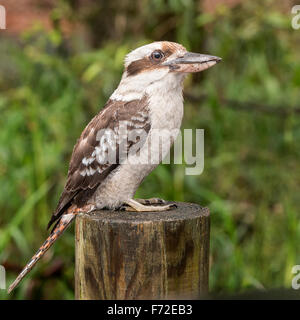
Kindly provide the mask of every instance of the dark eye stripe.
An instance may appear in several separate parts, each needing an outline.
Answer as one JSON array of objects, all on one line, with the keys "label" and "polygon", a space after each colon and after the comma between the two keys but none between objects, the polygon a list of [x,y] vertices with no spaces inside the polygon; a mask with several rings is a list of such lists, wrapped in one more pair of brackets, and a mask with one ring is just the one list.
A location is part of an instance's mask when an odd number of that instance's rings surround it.
[{"label": "dark eye stripe", "polygon": [[[128,65],[126,70],[127,72],[127,76],[133,76],[145,71],[156,68],[159,68],[160,66],[159,62],[173,54],[175,50],[171,47],[165,46],[166,47],[162,48],[164,50],[156,50],[151,53],[150,56],[145,56],[144,58],[137,60],[133,61]],[[152,57],[153,52],[161,52],[163,56],[162,58],[157,60]]]}]

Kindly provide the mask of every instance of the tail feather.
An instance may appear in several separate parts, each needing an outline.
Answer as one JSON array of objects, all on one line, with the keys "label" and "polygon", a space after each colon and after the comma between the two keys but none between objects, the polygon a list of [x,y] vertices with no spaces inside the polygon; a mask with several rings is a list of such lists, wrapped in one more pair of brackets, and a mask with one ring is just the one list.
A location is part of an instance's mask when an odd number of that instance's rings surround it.
[{"label": "tail feather", "polygon": [[49,236],[29,262],[23,269],[16,279],[10,286],[8,289],[8,293],[10,293],[21,281],[32,269],[35,265],[41,258],[46,252],[54,243],[59,237],[67,228],[74,219],[76,215],[77,212],[71,212],[73,213],[64,214],[54,228]]}]

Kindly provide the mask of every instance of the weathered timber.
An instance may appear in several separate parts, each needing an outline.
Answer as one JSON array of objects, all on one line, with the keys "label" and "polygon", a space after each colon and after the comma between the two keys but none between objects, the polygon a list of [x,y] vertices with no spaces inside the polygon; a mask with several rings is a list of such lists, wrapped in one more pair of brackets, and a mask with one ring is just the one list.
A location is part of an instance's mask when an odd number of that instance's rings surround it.
[{"label": "weathered timber", "polygon": [[90,215],[78,216],[76,220],[76,252],[75,293],[76,299],[175,299],[198,298],[207,293],[208,289],[209,257],[209,210],[196,204],[176,202],[178,207],[172,210],[163,212],[147,212],[143,213],[102,210]]}]

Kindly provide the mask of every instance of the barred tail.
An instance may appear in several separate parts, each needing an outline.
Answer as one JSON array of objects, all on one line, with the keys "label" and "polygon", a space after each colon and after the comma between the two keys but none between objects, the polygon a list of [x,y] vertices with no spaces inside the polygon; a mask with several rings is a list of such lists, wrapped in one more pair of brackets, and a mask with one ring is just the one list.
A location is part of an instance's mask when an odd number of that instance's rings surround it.
[{"label": "barred tail", "polygon": [[8,293],[10,293],[20,282],[32,269],[35,265],[59,237],[67,228],[74,219],[76,215],[76,211],[72,213],[64,214],[56,225],[47,239],[32,258],[29,262],[23,269],[16,279],[10,286],[8,289]]}]

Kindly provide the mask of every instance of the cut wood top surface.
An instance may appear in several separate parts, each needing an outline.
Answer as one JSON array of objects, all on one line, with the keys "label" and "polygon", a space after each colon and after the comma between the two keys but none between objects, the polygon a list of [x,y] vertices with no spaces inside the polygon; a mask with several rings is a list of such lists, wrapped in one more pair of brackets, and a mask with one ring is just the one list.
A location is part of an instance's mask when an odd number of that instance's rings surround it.
[{"label": "cut wood top surface", "polygon": [[128,212],[124,211],[104,210],[99,210],[92,213],[81,216],[80,215],[80,219],[95,220],[100,220],[104,222],[119,223],[138,223],[160,221],[164,221],[187,220],[194,219],[200,217],[209,217],[209,209],[205,207],[201,207],[200,205],[191,203],[175,202],[167,202],[170,203],[175,203],[178,207],[171,210],[160,212]]}]

